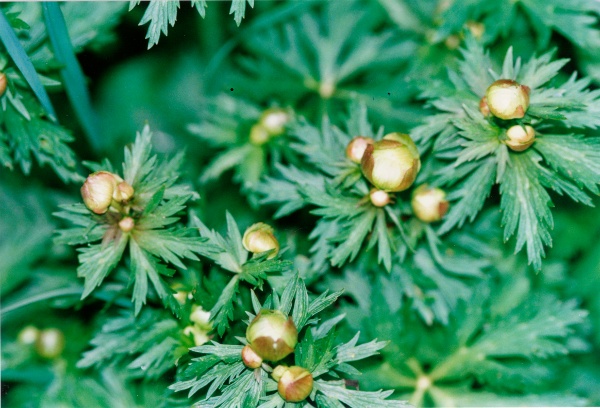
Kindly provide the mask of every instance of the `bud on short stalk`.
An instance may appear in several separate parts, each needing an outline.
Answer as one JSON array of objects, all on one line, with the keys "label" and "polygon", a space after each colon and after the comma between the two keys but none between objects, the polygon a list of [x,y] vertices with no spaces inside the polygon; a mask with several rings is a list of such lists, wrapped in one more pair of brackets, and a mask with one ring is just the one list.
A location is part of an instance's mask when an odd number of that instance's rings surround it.
[{"label": "bud on short stalk", "polygon": [[129,217],[124,217],[124,218],[120,220],[118,224],[120,229],[124,232],[126,233],[130,232],[134,229],[135,225],[135,222],[133,218]]},{"label": "bud on short stalk", "polygon": [[274,251],[268,256],[268,260],[274,258],[277,254],[279,250],[279,243],[275,237],[273,228],[265,223],[256,223],[249,227],[244,233],[242,243],[246,250],[255,254],[261,253],[272,250]]},{"label": "bud on short stalk", "polygon": [[279,108],[271,108],[264,111],[261,116],[259,120],[259,124],[263,127],[269,136],[279,136],[285,132],[285,126],[289,123],[290,119],[290,114],[286,110]]},{"label": "bud on short stalk", "polygon": [[[288,402],[300,402],[306,399],[311,394],[313,387],[313,377],[305,368],[297,366],[286,367],[278,366],[273,373],[273,378],[278,377],[278,391],[281,397]],[[280,370],[278,369],[284,367]]]},{"label": "bud on short stalk", "polygon": [[419,153],[414,143],[409,135],[400,133],[392,133],[387,135],[380,141],[376,142],[372,145],[368,145],[362,158],[361,163],[361,169],[366,178],[378,189],[388,192],[398,192],[408,189],[413,183],[421,166]]},{"label": "bud on short stalk", "polygon": [[375,141],[369,137],[357,136],[351,140],[346,149],[346,154],[347,158],[356,163],[360,163],[366,149],[368,145],[372,145]]},{"label": "bud on short stalk", "polygon": [[530,88],[520,84],[513,80],[503,79],[495,81],[487,90],[486,93],[487,104],[491,113],[498,118],[506,120],[515,119],[524,117],[529,105],[529,100]]},{"label": "bud on short stalk", "polygon": [[413,193],[411,204],[416,217],[420,219],[421,221],[429,223],[441,220],[448,210],[449,204],[446,198],[446,194],[442,189],[430,187],[427,185],[420,185]]},{"label": "bud on short stalk", "polygon": [[246,338],[251,348],[263,359],[274,362],[281,360],[293,352],[298,341],[298,333],[295,325],[291,318],[287,317],[279,311],[275,310],[262,310],[249,325],[246,332]]},{"label": "bud on short stalk", "polygon": [[63,334],[60,330],[53,328],[41,330],[35,344],[35,348],[38,354],[43,358],[52,359],[59,357],[63,351],[65,346],[65,339]]},{"label": "bud on short stalk", "polygon": [[508,139],[503,142],[512,150],[519,152],[523,151],[530,147],[534,143],[535,139],[535,131],[531,126],[527,125],[523,126],[519,125],[516,125],[509,128],[506,133]]},{"label": "bud on short stalk", "polygon": [[0,97],[3,96],[6,91],[8,83],[6,75],[2,72],[0,72]]},{"label": "bud on short stalk", "polygon": [[261,365],[263,360],[248,344],[242,349],[241,356],[242,354],[242,359],[246,367],[253,369],[259,368]]},{"label": "bud on short stalk", "polygon": [[372,204],[377,207],[383,207],[390,203],[391,201],[390,195],[386,192],[382,190],[375,189],[371,189],[370,194],[369,192],[369,197]]}]

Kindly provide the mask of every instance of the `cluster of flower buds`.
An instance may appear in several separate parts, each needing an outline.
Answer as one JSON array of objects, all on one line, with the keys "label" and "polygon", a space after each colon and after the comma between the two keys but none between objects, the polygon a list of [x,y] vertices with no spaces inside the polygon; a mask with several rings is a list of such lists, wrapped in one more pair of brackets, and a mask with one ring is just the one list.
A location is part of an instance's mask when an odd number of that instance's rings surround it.
[{"label": "cluster of flower buds", "polygon": [[[96,214],[105,214],[112,205],[119,205],[130,200],[134,193],[134,189],[118,175],[105,171],[99,171],[89,175],[81,188],[81,194],[86,207]],[[125,229],[130,225],[133,220],[124,222]]]},{"label": "cluster of flower buds", "polygon": [[210,322],[210,312],[203,310],[202,306],[193,305],[191,311],[189,319],[191,324],[184,329],[183,333],[187,336],[192,336],[196,346],[199,346],[209,341],[210,337],[208,333],[212,330],[212,325]]},{"label": "cluster of flower buds", "polygon": [[290,367],[279,365],[272,371],[272,376],[278,383],[278,392],[283,399],[288,402],[300,402],[306,399],[311,394],[313,387],[313,378],[310,372],[304,368],[299,366],[292,366]]},{"label": "cluster of flower buds", "polygon": [[412,195],[411,206],[416,217],[422,221],[428,223],[435,222],[441,220],[448,210],[449,204],[446,198],[446,194],[442,189],[431,187],[425,184],[415,189]]},{"label": "cluster of flower buds", "polygon": [[275,257],[279,251],[280,246],[278,241],[275,237],[273,228],[265,223],[260,222],[254,224],[247,228],[243,236],[242,242],[243,246],[246,250],[255,254],[263,253],[268,251],[272,251],[267,258],[271,259]]},{"label": "cluster of flower buds", "polygon": [[65,338],[63,333],[59,330],[55,328],[49,328],[41,330],[33,326],[26,326],[18,333],[18,340],[21,344],[29,346],[34,346],[36,353],[41,357],[47,359],[55,359],[61,355],[65,347]]},{"label": "cluster of flower buds", "polygon": [[8,83],[6,75],[2,72],[0,72],[0,97],[3,96],[6,91]]},{"label": "cluster of flower buds", "polygon": [[421,166],[420,156],[416,146],[409,135],[401,133],[390,133],[381,140],[367,145],[361,159],[361,169],[366,178],[378,189],[387,192],[399,192],[408,189],[413,183]]},{"label": "cluster of flower buds", "polygon": [[266,143],[274,137],[279,136],[285,132],[285,127],[290,121],[291,117],[288,111],[280,108],[269,108],[263,112],[257,123],[253,125],[250,131],[250,141],[252,144],[260,146]]}]

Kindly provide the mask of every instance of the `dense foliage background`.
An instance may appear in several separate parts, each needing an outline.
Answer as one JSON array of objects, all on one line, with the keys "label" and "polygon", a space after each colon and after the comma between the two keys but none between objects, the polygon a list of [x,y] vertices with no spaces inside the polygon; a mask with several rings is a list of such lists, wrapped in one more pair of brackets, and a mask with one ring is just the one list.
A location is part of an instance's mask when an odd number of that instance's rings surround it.
[{"label": "dense foliage background", "polygon": [[[600,179],[600,23],[600,3],[592,0],[403,0],[304,2],[185,2],[153,0],[149,3],[1,3],[0,8],[0,69],[8,86],[0,98],[0,277],[2,304],[2,404],[11,407],[133,406],[282,407],[284,403],[265,369],[247,370],[239,360],[247,323],[264,307],[279,309],[292,316],[302,335],[292,363],[306,367],[318,381],[308,401],[285,406],[360,407],[413,405],[418,406],[600,406],[600,213],[597,209]],[[421,154],[421,169],[413,186],[380,209],[369,202],[370,183],[346,156],[346,146],[356,135],[379,139],[392,132],[410,133]],[[134,217],[135,227],[130,231],[114,216],[93,214],[83,206],[79,190],[89,173],[102,170],[120,174],[135,190],[133,204],[117,214]],[[513,79],[531,88],[531,104],[524,118],[512,122],[482,115],[479,102],[496,79]],[[451,208],[442,221],[426,223],[414,216],[410,201],[414,188],[425,183],[445,189]],[[270,224],[281,247],[278,257],[250,256],[241,244],[245,229],[258,221]],[[535,127],[536,143],[521,153],[506,148],[506,129],[517,123]],[[285,129],[266,134],[261,126],[273,108],[285,116]]]}]

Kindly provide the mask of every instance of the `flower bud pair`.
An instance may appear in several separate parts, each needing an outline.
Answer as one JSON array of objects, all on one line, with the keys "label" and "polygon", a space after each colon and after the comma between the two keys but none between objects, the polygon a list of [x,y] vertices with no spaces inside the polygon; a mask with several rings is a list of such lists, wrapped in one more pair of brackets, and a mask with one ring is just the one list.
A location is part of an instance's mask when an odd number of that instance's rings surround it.
[{"label": "flower bud pair", "polygon": [[250,141],[252,144],[260,146],[266,143],[272,138],[280,135],[285,132],[285,126],[290,122],[290,114],[286,110],[279,108],[269,108],[263,112],[257,124],[253,125],[250,131]]},{"label": "flower bud pair", "polygon": [[51,328],[40,330],[33,326],[27,326],[18,333],[18,341],[22,344],[35,347],[35,350],[40,357],[48,359],[53,359],[59,357],[63,352],[65,345],[65,341],[64,334],[59,330],[55,328]]},{"label": "flower bud pair", "polygon": [[409,188],[415,180],[421,165],[418,150],[409,135],[400,133],[392,133],[387,135],[381,140],[367,145],[361,160],[361,169],[366,178],[378,189],[387,192],[396,192],[403,191]]},{"label": "flower bud pair", "polygon": [[265,223],[260,222],[254,224],[248,228],[246,230],[243,236],[242,243],[244,248],[248,251],[257,254],[269,251],[273,251],[267,258],[271,259],[275,257],[279,251],[279,243],[275,237],[273,228]]},{"label": "flower bud pair", "polygon": [[119,176],[109,172],[103,171],[99,171],[88,176],[85,182],[81,188],[81,193],[84,203],[88,209],[97,214],[105,214],[113,201],[122,202],[129,200],[133,196],[134,192],[133,188]]}]

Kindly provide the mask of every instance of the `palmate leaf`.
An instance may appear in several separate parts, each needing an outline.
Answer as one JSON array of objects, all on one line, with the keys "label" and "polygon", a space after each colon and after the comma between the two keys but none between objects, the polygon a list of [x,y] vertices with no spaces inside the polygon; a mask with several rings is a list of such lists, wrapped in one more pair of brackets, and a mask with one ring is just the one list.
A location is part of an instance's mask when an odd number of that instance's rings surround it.
[{"label": "palmate leaf", "polygon": [[326,406],[336,407],[341,405],[333,405],[335,400],[340,402],[351,408],[393,407],[409,407],[408,403],[404,401],[396,401],[387,399],[392,393],[392,391],[378,391],[370,392],[354,390],[346,388],[344,381],[332,381],[316,380],[313,387],[324,395],[318,397],[327,404]]},{"label": "palmate leaf", "polygon": [[231,8],[230,9],[229,14],[234,14],[234,19],[238,27],[241,23],[241,22],[245,15],[246,9],[246,3],[248,3],[253,9],[254,5],[254,0],[232,0]]}]

